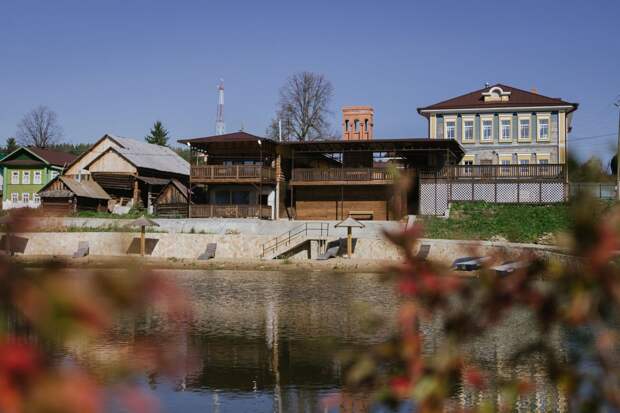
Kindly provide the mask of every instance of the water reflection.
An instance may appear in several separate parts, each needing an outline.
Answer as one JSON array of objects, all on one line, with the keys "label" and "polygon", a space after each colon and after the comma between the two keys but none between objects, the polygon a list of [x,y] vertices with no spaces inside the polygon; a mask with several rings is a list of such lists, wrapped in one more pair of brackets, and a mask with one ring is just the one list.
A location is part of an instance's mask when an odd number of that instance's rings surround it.
[{"label": "water reflection", "polygon": [[[161,400],[164,411],[204,412],[328,412],[321,400],[340,391],[343,381],[343,372],[336,356],[341,350],[350,349],[362,350],[387,338],[394,327],[392,323],[398,305],[393,286],[372,274],[333,274],[319,273],[291,274],[282,272],[218,271],[179,271],[172,274],[190,293],[196,309],[196,318],[185,341],[177,344],[196,357],[184,365],[184,374],[174,382],[162,381],[154,374],[144,377],[144,384]],[[566,403],[559,390],[545,381],[542,363],[535,356],[513,366],[508,357],[516,347],[535,339],[532,333],[533,320],[525,313],[514,312],[505,325],[468,344],[470,357],[493,373],[492,387],[481,392],[460,388],[453,407],[469,408],[485,401],[497,406],[503,397],[497,384],[502,379],[529,377],[537,386],[536,391],[518,401],[516,411],[566,411]],[[109,338],[110,342],[127,341],[169,328],[161,323],[155,313],[138,320],[120,322],[118,331]],[[372,404],[368,396],[344,394],[338,406],[328,411],[351,412],[383,411]],[[426,337],[425,352],[432,353],[441,346],[442,340],[437,332],[439,320],[422,326]],[[557,332],[549,332],[561,356],[563,337]],[[378,314],[387,322],[377,325],[373,321]]]}]

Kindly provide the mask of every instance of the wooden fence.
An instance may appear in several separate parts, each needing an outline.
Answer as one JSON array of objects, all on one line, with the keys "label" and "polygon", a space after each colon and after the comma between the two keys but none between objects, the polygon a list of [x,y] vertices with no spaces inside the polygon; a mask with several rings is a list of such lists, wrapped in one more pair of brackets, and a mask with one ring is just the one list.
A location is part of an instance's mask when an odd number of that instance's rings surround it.
[{"label": "wooden fence", "polygon": [[374,183],[391,183],[394,178],[394,174],[389,168],[297,168],[293,170],[293,184],[302,184],[311,182],[316,183],[323,183],[328,184],[337,182],[340,183],[358,183],[362,182],[371,184]]}]

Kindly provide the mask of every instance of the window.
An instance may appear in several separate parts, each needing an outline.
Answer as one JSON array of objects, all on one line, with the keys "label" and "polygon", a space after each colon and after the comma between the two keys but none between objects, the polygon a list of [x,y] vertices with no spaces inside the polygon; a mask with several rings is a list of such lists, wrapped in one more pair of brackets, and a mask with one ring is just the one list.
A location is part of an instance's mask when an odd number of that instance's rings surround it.
[{"label": "window", "polygon": [[368,119],[365,119],[364,124],[364,131],[367,132],[368,130]]},{"label": "window", "polygon": [[549,140],[549,118],[539,118],[538,121],[538,140],[545,141]]},{"label": "window", "polygon": [[357,132],[359,127],[359,121],[360,120],[356,119],[354,121],[354,131]]},{"label": "window", "polygon": [[511,119],[507,118],[504,118],[500,120],[500,141],[506,141],[510,142],[512,140],[511,135],[512,124]]},{"label": "window", "polygon": [[40,196],[38,194],[34,194],[33,197],[33,201],[37,206],[40,205]]},{"label": "window", "polygon": [[345,120],[345,131],[348,132],[349,130],[349,120],[347,120],[349,119]]},{"label": "window", "polygon": [[42,175],[41,171],[34,171],[33,179],[33,183],[36,184],[41,184],[42,182]]},{"label": "window", "polygon": [[473,171],[473,167],[474,161],[472,160],[465,160],[463,164],[465,165],[464,171],[466,175],[471,175]]},{"label": "window", "polygon": [[215,194],[215,204],[218,205],[225,205],[230,204],[230,192],[228,191],[216,191]]},{"label": "window", "polygon": [[456,122],[453,120],[449,121],[446,121],[445,128],[445,138],[448,139],[455,139],[456,133]]},{"label": "window", "polygon": [[12,171],[11,174],[11,184],[19,184],[19,171]]},{"label": "window", "polygon": [[493,127],[493,123],[492,119],[482,119],[482,132],[481,141],[491,142],[493,139],[492,129]]},{"label": "window", "polygon": [[22,184],[30,184],[30,171],[23,171],[22,180]]},{"label": "window", "polygon": [[28,203],[30,199],[30,194],[28,193],[22,193],[22,200],[24,203]]},{"label": "window", "polygon": [[520,118],[519,121],[519,140],[523,141],[527,141],[531,140],[530,133],[530,119],[528,118]]},{"label": "window", "polygon": [[17,203],[19,199],[17,198],[19,197],[18,193],[11,193],[11,199],[12,203]]},{"label": "window", "polygon": [[473,142],[474,140],[474,123],[473,119],[464,119],[463,122],[463,136],[462,140],[465,141]]},{"label": "window", "polygon": [[528,165],[530,164],[530,155],[528,154],[519,154],[518,157],[518,162],[520,166],[519,171],[520,175],[527,175],[529,171]]},{"label": "window", "polygon": [[53,169],[50,173],[50,180],[53,179],[58,176],[59,172],[54,170]]},{"label": "window", "polygon": [[501,171],[501,175],[502,175],[506,176],[510,174],[510,170],[511,170],[510,166],[512,163],[512,155],[499,155],[499,162],[501,166],[502,164]]}]

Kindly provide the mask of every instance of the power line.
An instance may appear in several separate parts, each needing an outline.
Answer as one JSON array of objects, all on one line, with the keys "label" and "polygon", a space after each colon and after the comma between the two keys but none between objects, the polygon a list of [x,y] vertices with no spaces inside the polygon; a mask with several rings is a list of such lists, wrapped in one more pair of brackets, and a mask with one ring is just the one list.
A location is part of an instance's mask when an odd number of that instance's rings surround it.
[{"label": "power line", "polygon": [[611,133],[610,133],[598,135],[587,136],[577,137],[574,138],[569,136],[568,139],[570,141],[575,141],[591,139],[595,139],[599,138],[612,136],[616,136],[616,134],[617,133],[613,132]]}]

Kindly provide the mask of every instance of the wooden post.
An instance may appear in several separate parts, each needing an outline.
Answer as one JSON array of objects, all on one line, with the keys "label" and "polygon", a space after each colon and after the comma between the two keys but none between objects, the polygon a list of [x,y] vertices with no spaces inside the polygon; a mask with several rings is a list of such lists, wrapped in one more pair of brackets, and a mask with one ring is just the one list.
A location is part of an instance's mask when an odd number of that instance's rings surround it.
[{"label": "wooden post", "polygon": [[348,227],[347,236],[348,234],[347,241],[347,254],[350,259],[352,255],[352,228],[350,227]]},{"label": "wooden post", "polygon": [[140,249],[140,253],[142,257],[145,255],[145,226],[141,226],[141,232]]}]

